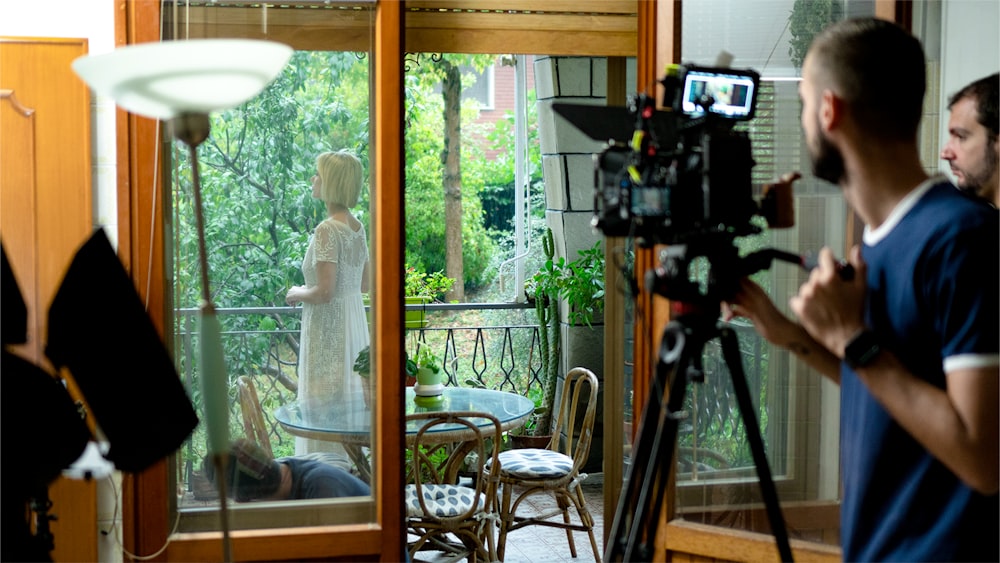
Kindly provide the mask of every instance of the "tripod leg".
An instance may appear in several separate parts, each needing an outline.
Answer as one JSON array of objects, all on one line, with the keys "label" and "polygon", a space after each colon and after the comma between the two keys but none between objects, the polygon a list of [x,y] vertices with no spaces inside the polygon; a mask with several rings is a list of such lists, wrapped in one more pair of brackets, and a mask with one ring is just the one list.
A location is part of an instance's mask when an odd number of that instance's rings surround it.
[{"label": "tripod leg", "polygon": [[[678,338],[669,349],[661,345],[661,363],[674,366],[666,412],[662,413],[660,428],[654,441],[652,451],[658,453],[651,463],[655,464],[656,470],[654,477],[644,488],[640,501],[637,519],[642,526],[636,526],[632,531],[629,544],[632,548],[627,554],[626,561],[648,561],[652,559],[652,543],[655,539],[670,475],[675,466],[674,459],[678,436],[679,421],[687,416],[684,406],[688,386],[695,365],[700,365],[700,360],[708,335],[697,328],[686,327],[683,332],[685,338]],[[655,494],[652,498],[648,494],[655,486]]]},{"label": "tripod leg", "polygon": [[[652,383],[650,396],[644,409],[632,455],[632,464],[619,501],[605,553],[605,561],[650,560],[649,543],[654,538],[664,491],[666,487],[677,435],[677,419],[675,415],[682,408],[687,382],[686,372],[677,368],[689,365],[693,353],[699,354],[704,341],[689,342],[690,333],[682,323],[672,322],[665,328],[661,341],[660,360]],[[662,402],[667,383],[671,385],[666,414],[662,411]]]},{"label": "tripod leg", "polygon": [[623,486],[605,550],[604,560],[610,562],[623,560],[624,554],[629,548],[629,529],[635,527],[638,521],[635,513],[642,490],[651,480],[647,473],[650,469],[649,462],[651,458],[651,445],[660,431],[663,392],[670,374],[663,364],[657,366],[657,370],[653,377],[649,395],[643,409],[631,455],[631,464]]},{"label": "tripod leg", "polygon": [[737,336],[730,327],[722,327],[719,334],[724,358],[730,374],[758,475],[762,494],[773,534],[775,538],[781,560],[788,562],[793,561],[786,528],[775,487],[768,463],[756,415],[742,365]]}]

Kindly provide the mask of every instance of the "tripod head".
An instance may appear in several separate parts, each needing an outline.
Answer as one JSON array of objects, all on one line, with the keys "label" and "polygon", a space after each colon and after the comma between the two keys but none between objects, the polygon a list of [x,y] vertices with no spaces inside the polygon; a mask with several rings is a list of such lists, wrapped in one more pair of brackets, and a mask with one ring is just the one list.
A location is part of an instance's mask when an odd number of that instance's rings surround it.
[{"label": "tripod head", "polygon": [[[713,320],[718,317],[721,302],[730,299],[735,293],[742,278],[766,269],[777,259],[805,267],[809,267],[809,259],[800,255],[773,248],[762,249],[741,257],[735,243],[735,237],[727,233],[707,233],[682,243],[668,246],[660,253],[660,265],[646,273],[646,287],[652,292],[678,303],[678,312],[682,314],[698,314],[711,315]],[[703,257],[708,262],[707,280],[703,283],[693,279],[690,271],[693,261]]]}]

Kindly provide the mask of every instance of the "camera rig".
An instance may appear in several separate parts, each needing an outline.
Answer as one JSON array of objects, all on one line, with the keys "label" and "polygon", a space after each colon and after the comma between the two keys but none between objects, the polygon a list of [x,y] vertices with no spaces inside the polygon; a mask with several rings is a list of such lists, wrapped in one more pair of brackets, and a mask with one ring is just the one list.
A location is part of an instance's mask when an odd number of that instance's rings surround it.
[{"label": "camera rig", "polygon": [[[661,266],[647,273],[647,287],[668,299],[715,308],[734,291],[739,279],[768,267],[774,258],[806,266],[801,256],[772,248],[740,257],[734,239],[763,231],[751,219],[761,215],[772,229],[794,225],[791,189],[788,182],[765,186],[760,197],[755,199],[751,175],[754,162],[749,134],[735,129],[735,125],[755,117],[759,76],[754,70],[672,65],[660,83],[664,85],[663,110],[656,110],[654,97],[641,93],[629,97],[627,108],[555,103],[553,109],[594,140],[606,141],[606,146],[595,158],[594,214],[591,225],[607,236],[633,238],[638,246],[670,245],[661,255]],[[688,279],[688,264],[704,256],[712,267],[706,285]]]},{"label": "camera rig", "polygon": [[749,222],[755,214],[767,214],[772,211],[761,207],[752,196],[751,170],[754,165],[749,134],[733,129],[737,123],[753,119],[760,77],[753,71],[674,65],[661,82],[664,86],[664,111],[656,111],[654,97],[641,93],[630,97],[627,110],[635,126],[627,138],[606,138],[608,145],[595,159],[594,226],[609,236],[633,236],[640,245],[675,243],[714,234],[737,236],[755,234],[761,230]]},{"label": "camera rig", "polygon": [[[742,278],[769,267],[775,258],[810,268],[807,258],[777,249],[764,249],[741,257],[734,239],[763,231],[751,221],[756,214],[764,217],[771,228],[794,225],[790,181],[765,187],[760,201],[754,198],[750,172],[754,165],[749,134],[734,129],[736,123],[754,118],[759,78],[755,71],[673,65],[663,80],[665,111],[657,111],[654,99],[643,93],[630,97],[627,108],[606,108],[554,103],[553,109],[595,140],[607,140],[606,148],[595,157],[594,217],[591,224],[607,236],[632,237],[639,246],[667,245],[660,253],[660,265],[647,273],[645,289],[670,299],[673,313],[661,337],[658,361],[633,448],[631,467],[620,496],[604,557],[606,561],[649,561],[676,442],[688,382],[703,381],[702,356],[706,342],[719,338],[738,401],[771,526],[782,562],[793,559],[750,393],[745,380],[735,331],[719,319],[721,303],[734,295]],[[709,265],[706,281],[690,279],[691,262],[703,256]],[[631,131],[621,127],[631,121]]]}]

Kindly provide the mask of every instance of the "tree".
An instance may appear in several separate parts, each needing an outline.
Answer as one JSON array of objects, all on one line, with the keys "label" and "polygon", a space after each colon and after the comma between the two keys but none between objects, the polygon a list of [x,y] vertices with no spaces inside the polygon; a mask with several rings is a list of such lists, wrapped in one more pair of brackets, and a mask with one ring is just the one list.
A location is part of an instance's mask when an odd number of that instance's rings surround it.
[{"label": "tree", "polygon": [[[296,52],[283,72],[263,93],[240,107],[212,117],[212,134],[200,149],[206,241],[214,302],[221,308],[281,306],[289,286],[302,283],[301,263],[312,229],[326,216],[322,203],[313,199],[309,188],[317,154],[326,150],[349,149],[367,163],[368,83],[368,62],[350,53]],[[194,265],[197,254],[186,150],[178,150],[174,169],[178,188],[174,193],[175,273],[175,307],[196,308],[201,289]],[[286,365],[294,373],[294,358],[280,358],[277,344],[259,333],[251,337],[226,339],[226,356],[231,374],[266,373],[290,389],[295,389],[294,379],[278,366]],[[226,331],[273,331],[285,328],[284,350],[297,350],[297,318],[284,316],[241,315],[224,317]]]},{"label": "tree", "polygon": [[431,56],[429,64],[416,64],[409,70],[423,85],[441,83],[443,128],[443,145],[440,162],[443,167],[442,182],[444,198],[445,273],[458,281],[445,298],[449,300],[465,301],[464,233],[463,224],[464,217],[463,204],[461,156],[462,142],[462,67],[468,67],[480,72],[495,59],[490,55],[469,55],[445,54]]},{"label": "tree", "polygon": [[[461,101],[462,81],[459,67],[446,58],[440,62],[443,70],[442,91],[444,110],[444,148],[442,155],[445,204],[446,274],[455,280],[464,280],[464,268],[462,252],[462,189],[461,164]],[[465,301],[464,282],[453,286],[446,296],[448,300]]]},{"label": "tree", "polygon": [[801,68],[805,56],[814,36],[831,23],[841,20],[844,16],[844,10],[840,0],[795,0],[789,19],[789,30],[792,37],[790,41],[789,54],[797,68]]}]

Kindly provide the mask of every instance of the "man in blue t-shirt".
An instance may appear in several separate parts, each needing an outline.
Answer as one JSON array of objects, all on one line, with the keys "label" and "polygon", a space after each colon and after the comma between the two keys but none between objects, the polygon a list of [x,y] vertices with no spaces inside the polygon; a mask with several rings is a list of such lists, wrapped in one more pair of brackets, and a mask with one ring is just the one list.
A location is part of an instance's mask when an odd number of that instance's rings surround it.
[{"label": "man in blue t-shirt", "polygon": [[[344,469],[318,459],[305,456],[273,459],[261,448],[251,441],[241,439],[234,442],[231,448],[226,471],[226,481],[227,494],[238,502],[272,500],[293,500],[361,496],[371,495],[370,486]],[[211,483],[216,484],[214,464],[207,456],[203,464],[203,471]]]},{"label": "man in blue t-shirt", "polygon": [[815,38],[804,61],[799,93],[802,101],[802,123],[815,175],[839,186],[848,204],[865,223],[862,245],[851,250],[849,259],[856,275],[843,277],[830,249],[822,250],[818,266],[789,303],[797,322],[780,313],[760,287],[745,279],[727,307],[731,315],[747,316],[766,340],[786,348],[841,386],[841,541],[845,561],[897,560],[901,561],[998,560],[1000,464],[1000,273],[1000,229],[995,208],[958,190],[943,178],[928,178],[919,159],[917,136],[925,87],[925,61],[919,41],[888,21],[865,19],[834,23]]}]

